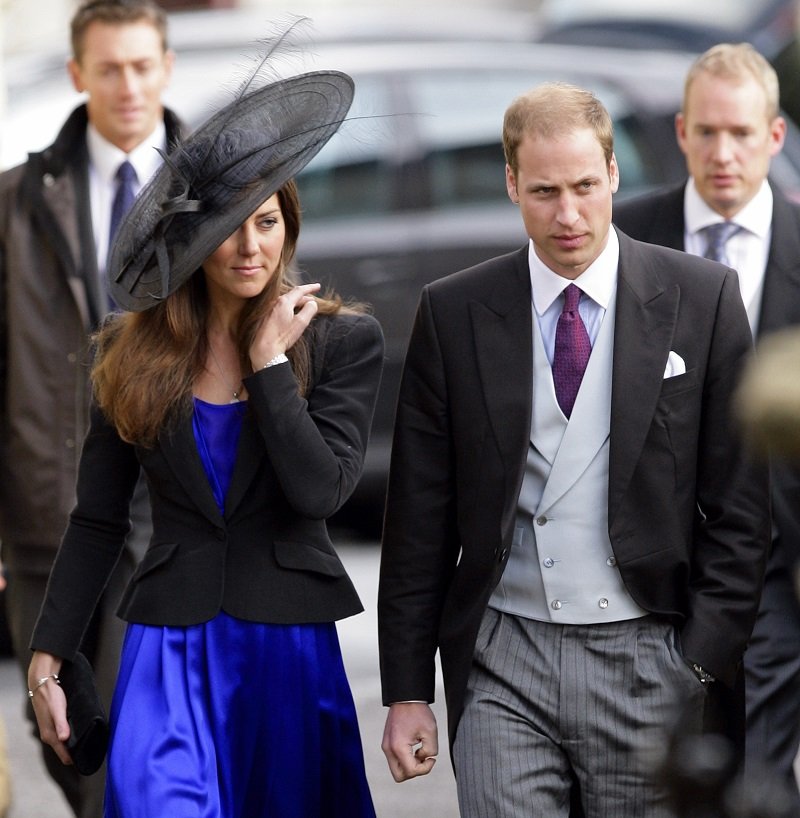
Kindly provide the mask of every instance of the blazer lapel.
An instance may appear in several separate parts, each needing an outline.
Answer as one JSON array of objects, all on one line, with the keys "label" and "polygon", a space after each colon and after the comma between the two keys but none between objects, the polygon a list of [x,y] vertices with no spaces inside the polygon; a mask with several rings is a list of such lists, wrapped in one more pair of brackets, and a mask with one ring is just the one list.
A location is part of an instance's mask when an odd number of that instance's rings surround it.
[{"label": "blazer lapel", "polygon": [[609,467],[609,524],[613,518],[631,478],[645,441],[659,397],[678,313],[679,293],[677,286],[665,288],[648,256],[640,252],[636,242],[620,233],[620,254],[618,279],[616,323],[614,336]]},{"label": "blazer lapel", "polygon": [[188,416],[159,436],[160,449],[171,467],[176,479],[181,483],[189,496],[195,501],[198,508],[214,525],[221,525],[223,521],[215,500],[212,489],[200,457],[194,435],[192,417]]},{"label": "blazer lapel", "polygon": [[262,463],[264,456],[264,444],[257,426],[254,414],[249,410],[244,416],[237,449],[236,462],[225,501],[225,517],[230,518],[242,500],[253,481]]}]

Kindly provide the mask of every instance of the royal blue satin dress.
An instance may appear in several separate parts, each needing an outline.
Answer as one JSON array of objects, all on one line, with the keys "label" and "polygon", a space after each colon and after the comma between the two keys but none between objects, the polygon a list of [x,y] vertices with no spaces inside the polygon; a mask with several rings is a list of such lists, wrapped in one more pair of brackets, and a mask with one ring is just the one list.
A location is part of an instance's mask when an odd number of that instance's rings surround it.
[{"label": "royal blue satin dress", "polygon": [[[335,623],[278,625],[242,621],[222,612],[207,623],[186,627],[128,625],[110,717],[111,734],[104,818],[375,818],[375,814],[366,779],[361,741],[351,692],[345,674]],[[199,451],[221,511],[232,471],[245,403],[215,405],[195,399],[194,430]]]}]

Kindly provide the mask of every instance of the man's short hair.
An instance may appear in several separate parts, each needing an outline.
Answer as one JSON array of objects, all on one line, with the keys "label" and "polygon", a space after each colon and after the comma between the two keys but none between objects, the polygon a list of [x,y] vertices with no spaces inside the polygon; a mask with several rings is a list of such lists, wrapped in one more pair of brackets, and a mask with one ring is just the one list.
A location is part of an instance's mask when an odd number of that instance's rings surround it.
[{"label": "man's short hair", "polygon": [[779,115],[779,83],[777,75],[770,63],[749,43],[730,44],[722,43],[712,47],[698,57],[689,69],[684,85],[683,108],[686,112],[690,86],[701,73],[707,73],[713,76],[730,80],[737,83],[752,79],[760,85],[765,95],[767,117],[770,122]]},{"label": "man's short hair", "polygon": [[503,126],[503,144],[506,161],[515,175],[518,171],[518,148],[527,133],[547,138],[558,137],[587,127],[594,132],[603,151],[607,164],[610,164],[613,154],[613,122],[605,106],[589,91],[567,83],[553,82],[540,85],[516,98],[506,110]]},{"label": "man's short hair", "polygon": [[81,63],[85,35],[88,28],[94,22],[116,25],[129,24],[143,21],[152,24],[159,34],[162,41],[163,49],[167,51],[167,15],[163,8],[152,0],[84,0],[75,13],[71,22],[71,42],[74,60]]}]

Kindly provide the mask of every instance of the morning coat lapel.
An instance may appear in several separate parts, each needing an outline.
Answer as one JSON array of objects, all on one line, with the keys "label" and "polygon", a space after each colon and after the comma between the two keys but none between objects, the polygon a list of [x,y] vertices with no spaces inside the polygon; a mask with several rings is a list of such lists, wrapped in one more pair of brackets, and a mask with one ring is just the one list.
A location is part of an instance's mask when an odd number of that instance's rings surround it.
[{"label": "morning coat lapel", "polygon": [[613,353],[609,471],[609,525],[613,521],[615,513],[627,488],[640,455],[657,405],[676,324],[679,305],[679,288],[675,285],[668,287],[663,284],[651,254],[643,252],[646,246],[629,238],[618,230],[620,245],[617,294],[617,306]]},{"label": "morning coat lapel", "polygon": [[532,309],[528,260],[528,245],[503,260],[495,272],[496,285],[484,300],[472,300],[469,305],[479,378],[489,421],[508,469],[513,472],[517,491],[521,483],[527,449],[529,444],[532,389]]},{"label": "morning coat lapel", "polygon": [[771,243],[764,280],[763,293],[758,324],[758,336],[792,325],[800,324],[800,212],[785,199],[780,192],[773,188],[773,213]]}]

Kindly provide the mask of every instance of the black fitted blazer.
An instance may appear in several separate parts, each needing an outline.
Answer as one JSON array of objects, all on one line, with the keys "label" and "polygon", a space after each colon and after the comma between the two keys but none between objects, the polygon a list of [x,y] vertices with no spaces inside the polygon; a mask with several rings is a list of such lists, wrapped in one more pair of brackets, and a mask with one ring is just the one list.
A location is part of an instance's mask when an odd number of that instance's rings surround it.
[{"label": "black fitted blazer", "polygon": [[154,531],[150,546],[122,598],[118,613],[126,621],[165,626],[186,626],[209,620],[222,610],[244,620],[279,623],[333,621],[362,611],[361,603],[329,539],[325,520],[351,495],[361,471],[383,361],[383,337],[376,319],[366,315],[317,318],[307,332],[311,349],[312,382],[307,398],[300,397],[291,367],[287,363],[259,371],[245,379],[249,397],[224,515],[220,514],[195,444],[190,413],[170,426],[150,449],[124,443],[96,407],[82,453],[75,506],[51,574],[47,595],[32,640],[32,646],[69,659],[77,650],[98,598],[119,555],[128,526],[128,503],[141,466],[146,477],[151,499]]}]

